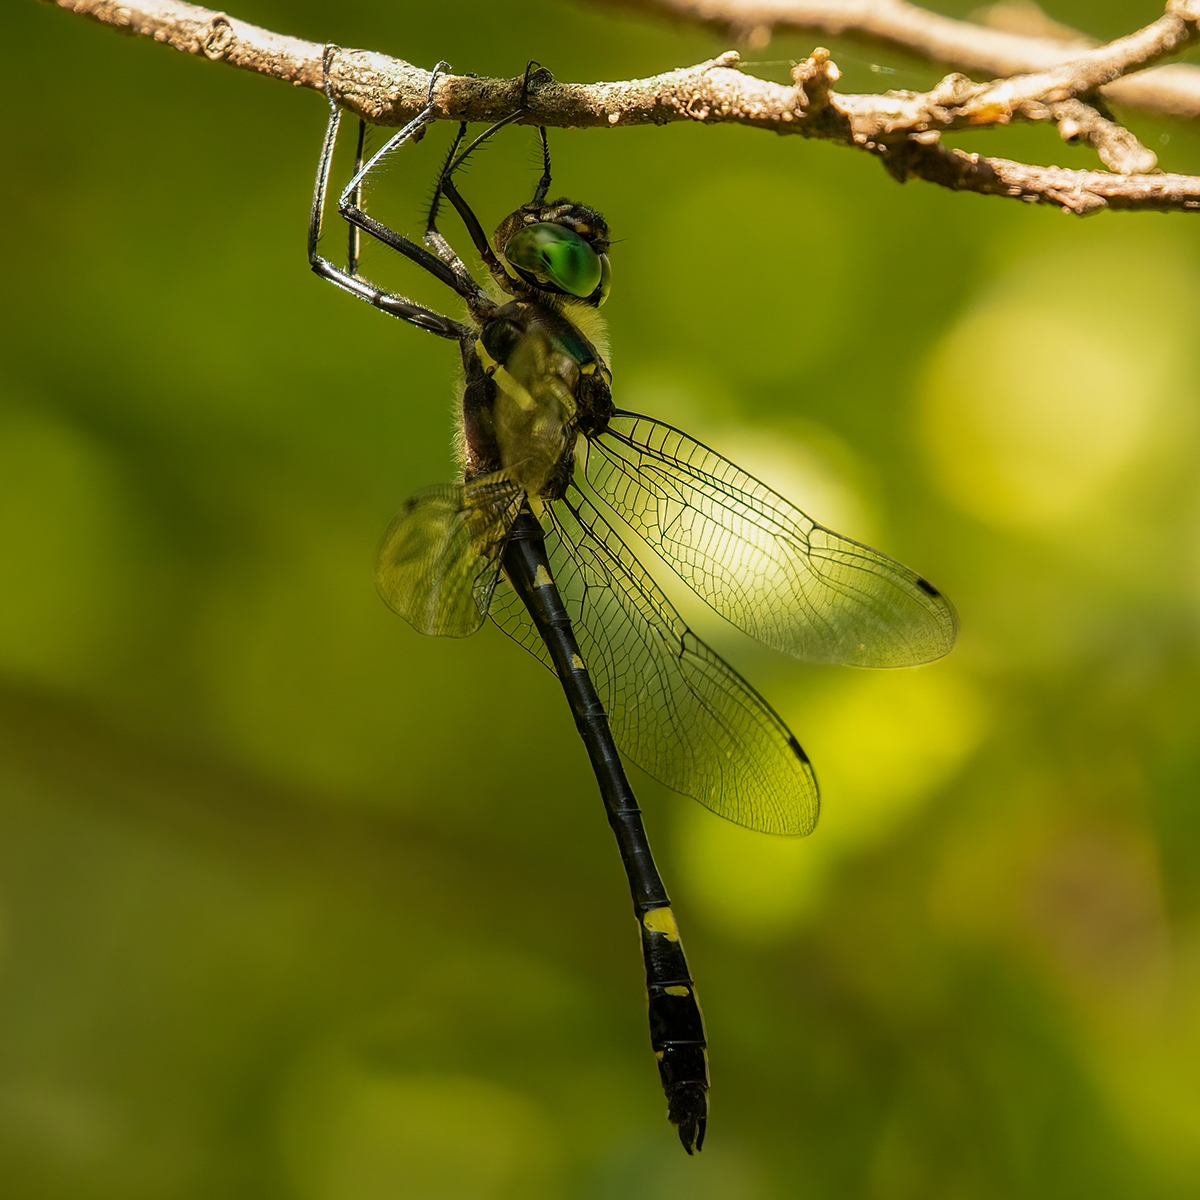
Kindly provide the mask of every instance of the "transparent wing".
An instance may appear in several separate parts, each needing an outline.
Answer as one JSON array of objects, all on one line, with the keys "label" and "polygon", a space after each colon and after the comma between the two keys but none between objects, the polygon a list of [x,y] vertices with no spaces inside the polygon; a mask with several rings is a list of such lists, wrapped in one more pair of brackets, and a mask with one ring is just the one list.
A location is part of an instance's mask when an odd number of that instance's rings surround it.
[{"label": "transparent wing", "polygon": [[701,597],[736,626],[773,648],[808,661],[883,667],[914,665],[937,659],[951,650],[957,629],[953,607],[933,586],[901,563],[819,525],[775,492],[716,453],[668,425],[627,412],[617,412],[605,432],[589,441],[584,471],[589,484]]},{"label": "transparent wing", "polygon": [[[764,832],[796,835],[811,832],[818,815],[818,790],[813,772],[797,741],[771,707],[735,671],[689,630],[668,600],[618,536],[585,497],[573,490],[567,499],[547,508],[543,522],[552,572],[571,618],[583,658],[606,710],[617,745],[631,760],[671,789],[692,796],[718,814],[738,824]],[[506,580],[500,581],[490,611],[498,626],[551,667],[550,660],[525,608]]]},{"label": "transparent wing", "polygon": [[503,366],[497,366],[491,376],[496,387],[492,411],[493,430],[502,463],[509,475],[533,495],[541,495],[550,479],[560,471],[565,452],[575,436],[572,423],[577,406],[565,376],[574,364],[539,330],[524,331]]},{"label": "transparent wing", "polygon": [[499,573],[500,554],[524,493],[515,484],[503,479],[465,485],[438,485],[412,495],[391,523],[381,541],[376,564],[377,590],[389,607],[423,634],[460,637],[474,633],[484,622]]}]

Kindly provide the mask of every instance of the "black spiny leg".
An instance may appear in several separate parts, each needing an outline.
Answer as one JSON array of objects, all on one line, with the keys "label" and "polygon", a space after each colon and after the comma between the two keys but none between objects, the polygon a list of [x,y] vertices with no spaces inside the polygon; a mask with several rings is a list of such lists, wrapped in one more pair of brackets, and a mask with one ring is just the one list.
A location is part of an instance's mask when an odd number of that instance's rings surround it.
[{"label": "black spiny leg", "polygon": [[459,256],[437,228],[437,222],[442,194],[442,180],[454,158],[466,134],[467,126],[466,122],[462,122],[447,154],[430,202],[424,241],[441,260],[459,275],[467,280],[471,279],[469,272]]},{"label": "black spiny leg", "polygon": [[431,74],[427,106],[416,118],[386,142],[365,165],[356,164],[356,173],[341,194],[338,207],[340,215],[352,225],[413,261],[451,288],[469,302],[486,300],[485,294],[464,270],[461,274],[447,263],[410,239],[396,232],[367,214],[360,206],[362,183],[379,162],[408,140],[418,138],[433,119],[433,94],[439,73],[448,66],[441,61]]},{"label": "black spiny leg", "polygon": [[[529,60],[522,80],[521,101],[517,110],[494,124],[478,136],[456,157],[449,158],[438,183],[435,200],[442,194],[448,198],[462,220],[481,259],[500,286],[511,293],[519,286],[496,256],[478,219],[453,182],[453,174],[462,167],[473,152],[502,128],[525,116],[528,94],[535,67],[541,69],[536,60]],[[549,151],[544,128],[539,127],[543,150],[543,175],[535,195],[535,203],[540,203],[549,187],[550,181]]]},{"label": "black spiny leg", "polygon": [[552,180],[551,171],[551,165],[546,128],[539,125],[538,130],[541,143],[543,163],[543,172],[531,201],[531,206],[539,206],[544,204]]},{"label": "black spiny leg", "polygon": [[512,292],[516,283],[496,256],[478,219],[453,182],[453,175],[466,161],[473,152],[502,128],[520,119],[525,114],[522,108],[497,122],[475,138],[457,157],[447,163],[438,182],[438,194],[444,194],[450,201],[462,220],[482,261],[500,285],[508,291]]},{"label": "black spiny leg", "polygon": [[[352,270],[340,268],[317,253],[322,225],[325,199],[334,149],[340,124],[341,110],[330,100],[330,115],[319,161],[309,222],[307,241],[309,263],[315,273],[383,311],[440,336],[460,341],[471,335],[466,326],[397,294],[384,291]],[[419,117],[397,135],[411,137],[425,122]]]},{"label": "black spiny leg", "polygon": [[[366,131],[365,119],[359,118],[354,171],[354,185],[352,193],[353,204],[357,207],[361,207],[363,157]],[[358,226],[348,222],[348,244],[347,267],[350,274],[358,276],[361,241],[361,232]]]}]

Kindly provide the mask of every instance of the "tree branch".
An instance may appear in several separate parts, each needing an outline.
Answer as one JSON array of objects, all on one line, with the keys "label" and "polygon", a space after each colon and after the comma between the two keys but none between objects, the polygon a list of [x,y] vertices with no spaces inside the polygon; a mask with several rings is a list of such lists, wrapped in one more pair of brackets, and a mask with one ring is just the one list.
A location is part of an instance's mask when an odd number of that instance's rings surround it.
[{"label": "tree branch", "polygon": [[[944,16],[903,0],[607,0],[621,6],[707,26],[757,50],[768,44],[776,31],[805,32],[834,37],[848,36],[868,45],[898,49],[959,70],[994,77],[1037,72],[1065,63],[1097,42],[1044,17],[1031,0],[1001,0],[982,12],[982,16],[1018,29],[994,27]],[[1185,118],[1200,116],[1200,67],[1174,63],[1117,80],[1102,88],[1107,101]]]},{"label": "tree branch", "polygon": [[[1072,62],[983,84],[951,74],[929,93],[895,91],[880,95],[842,95],[832,89],[840,74],[823,48],[795,68],[791,88],[747,75],[737,69],[738,55],[732,51],[706,63],[639,80],[589,84],[561,84],[542,74],[532,77],[523,123],[564,127],[660,124],[676,121],[736,123],[837,142],[873,153],[896,179],[921,178],[945,187],[1050,204],[1081,216],[1107,207],[1164,210],[1200,209],[1200,178],[1151,173],[1155,156],[1098,107],[1079,98],[1200,38],[1200,0],[1169,0],[1163,18],[1106,46],[1084,48]],[[401,60],[366,51],[335,49],[278,34],[178,0],[50,0],[61,7],[191,53],[327,92],[337,103],[378,125],[401,125],[425,107],[431,83],[434,116],[455,121],[492,121],[511,114],[521,103],[522,81],[432,74]],[[946,149],[939,142],[941,131],[1008,123],[1014,119],[1055,122],[1064,138],[1086,137],[1116,174],[1033,166]]]}]

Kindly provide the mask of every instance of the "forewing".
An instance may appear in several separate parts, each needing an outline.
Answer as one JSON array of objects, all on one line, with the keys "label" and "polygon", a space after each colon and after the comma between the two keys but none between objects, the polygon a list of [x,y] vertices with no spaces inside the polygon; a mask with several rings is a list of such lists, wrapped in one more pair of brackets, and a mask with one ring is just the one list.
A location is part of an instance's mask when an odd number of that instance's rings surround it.
[{"label": "forewing", "polygon": [[[690,796],[735,823],[764,832],[796,835],[809,833],[817,820],[818,794],[814,774],[797,741],[771,707],[730,666],[689,630],[668,600],[615,532],[587,500],[573,490],[568,499],[547,508],[546,542],[553,575],[571,618],[584,661],[607,713],[617,746],[626,756],[666,786]],[[550,659],[523,605],[506,580],[497,589],[490,612],[498,626],[551,667]]]},{"label": "forewing", "polygon": [[574,434],[572,422],[575,414],[575,401],[562,372],[570,370],[570,362],[540,330],[530,330],[523,334],[504,365],[496,368],[492,377],[496,386],[492,415],[494,432],[501,460],[510,476],[533,495],[541,495],[547,482],[556,472]]},{"label": "forewing", "polygon": [[589,442],[584,472],[591,487],[714,609],[748,634],[779,650],[804,660],[876,667],[912,666],[939,658],[951,650],[957,629],[953,607],[933,586],[899,562],[817,524],[795,506],[721,456],[672,427],[635,414],[618,412],[605,431]]},{"label": "forewing", "polygon": [[389,607],[424,634],[460,637],[474,633],[485,620],[499,573],[500,553],[524,493],[505,479],[467,485],[440,485],[420,491],[408,500],[387,529],[378,552],[376,568],[377,590]]}]

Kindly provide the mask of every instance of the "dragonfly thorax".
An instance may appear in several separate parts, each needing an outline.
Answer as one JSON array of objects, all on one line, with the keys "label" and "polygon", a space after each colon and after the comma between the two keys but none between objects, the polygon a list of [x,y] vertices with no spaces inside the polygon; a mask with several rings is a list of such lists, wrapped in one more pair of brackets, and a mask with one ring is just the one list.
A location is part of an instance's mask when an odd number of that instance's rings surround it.
[{"label": "dragonfly thorax", "polygon": [[550,305],[530,300],[516,300],[500,308],[482,329],[474,346],[474,358],[482,376],[470,399],[472,411],[463,410],[468,462],[486,463],[489,471],[500,471],[530,495],[546,499],[561,498],[574,470],[574,451],[580,432],[589,435],[605,427],[612,411],[608,368],[590,342],[567,316]]}]

